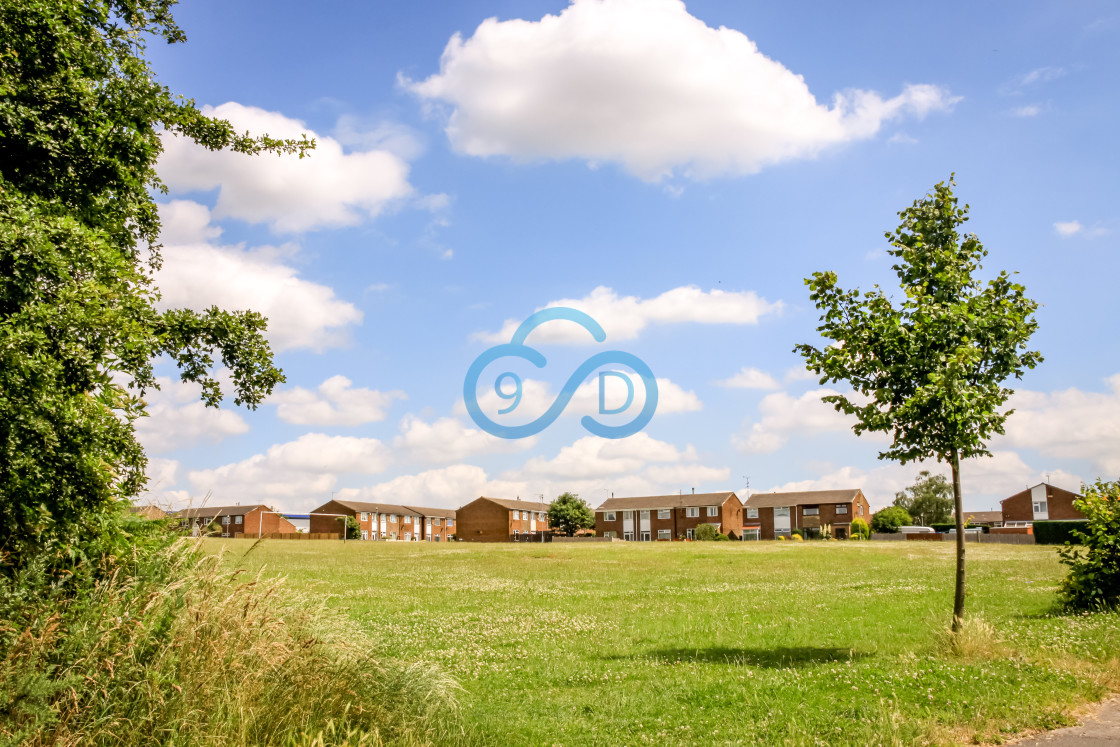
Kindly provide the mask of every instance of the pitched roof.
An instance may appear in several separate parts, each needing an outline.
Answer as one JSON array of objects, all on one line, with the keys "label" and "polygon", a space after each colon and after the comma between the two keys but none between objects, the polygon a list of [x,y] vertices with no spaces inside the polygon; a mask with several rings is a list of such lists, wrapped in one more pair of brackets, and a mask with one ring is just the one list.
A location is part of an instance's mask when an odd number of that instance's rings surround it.
[{"label": "pitched roof", "polygon": [[483,496],[476,500],[486,500],[508,509],[515,510],[548,511],[548,504],[538,501],[535,502],[523,501],[519,499],[515,500],[500,499]]},{"label": "pitched roof", "polygon": [[[402,505],[364,502],[334,499],[332,502],[352,510],[359,513],[380,513],[410,515],[422,515],[413,509]],[[311,513],[319,513],[331,503],[327,503],[311,511]]]},{"label": "pitched roof", "polygon": [[766,508],[770,507],[827,504],[852,503],[861,493],[861,489],[851,489],[814,491],[759,493],[753,495],[743,504],[749,508]]},{"label": "pitched roof", "polygon": [[966,519],[970,519],[974,522],[1002,522],[1003,518],[1003,511],[964,511],[963,514]]},{"label": "pitched roof", "polygon": [[456,516],[456,511],[452,509],[435,508],[415,506],[405,506],[409,509],[423,516],[428,517],[450,518],[454,519]]},{"label": "pitched roof", "polygon": [[238,515],[243,515],[258,509],[271,510],[263,504],[254,504],[252,505],[240,505],[219,507],[213,506],[204,506],[196,508],[188,508],[180,510],[174,513],[173,516],[181,518],[199,518]]},{"label": "pitched roof", "polygon": [[653,496],[610,498],[603,502],[595,511],[609,511],[643,509],[656,509],[709,506],[713,505],[720,506],[736,493],[730,492],[695,494],[677,494],[657,496]]}]

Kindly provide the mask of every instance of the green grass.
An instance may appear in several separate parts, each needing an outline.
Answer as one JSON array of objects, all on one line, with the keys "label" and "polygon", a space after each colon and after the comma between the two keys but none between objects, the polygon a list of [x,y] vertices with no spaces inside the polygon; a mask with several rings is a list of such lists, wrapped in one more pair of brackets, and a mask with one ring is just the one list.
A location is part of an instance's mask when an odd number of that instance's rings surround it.
[{"label": "green grass", "polygon": [[1022,730],[1065,725],[1076,707],[1120,688],[1120,616],[1113,614],[1066,616],[1052,614],[1061,567],[1052,548],[988,544],[969,548],[969,626],[955,645],[946,636],[952,600],[952,548],[924,543],[703,543],[583,545],[452,545],[275,541],[261,544],[244,558],[249,542],[214,542],[229,548],[228,562],[285,575],[293,587],[335,595],[330,602],[354,621],[378,656],[436,663],[461,681],[463,733],[452,741],[468,745],[771,744],[811,745],[938,744],[1000,740]]}]

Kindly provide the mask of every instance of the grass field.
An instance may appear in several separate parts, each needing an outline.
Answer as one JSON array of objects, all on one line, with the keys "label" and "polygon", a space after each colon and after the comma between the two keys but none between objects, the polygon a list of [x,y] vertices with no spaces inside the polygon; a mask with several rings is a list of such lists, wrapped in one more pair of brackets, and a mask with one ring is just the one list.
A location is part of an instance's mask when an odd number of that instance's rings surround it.
[{"label": "grass field", "polygon": [[1056,585],[1063,572],[1052,547],[982,545],[969,548],[969,624],[957,650],[945,638],[952,598],[952,547],[925,543],[705,543],[493,545],[270,541],[253,548],[248,541],[212,541],[228,550],[228,562],[287,576],[294,588],[330,595],[382,657],[438,662],[462,682],[462,745],[777,744],[804,745],[942,744],[999,741],[1021,730],[1066,725],[1077,707],[1120,688],[1120,614],[1054,615]]}]

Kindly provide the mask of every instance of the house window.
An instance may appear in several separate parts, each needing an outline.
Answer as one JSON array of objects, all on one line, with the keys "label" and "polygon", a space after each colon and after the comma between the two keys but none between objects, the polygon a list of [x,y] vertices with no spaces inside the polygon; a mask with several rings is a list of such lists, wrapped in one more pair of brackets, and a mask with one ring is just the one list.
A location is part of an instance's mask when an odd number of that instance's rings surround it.
[{"label": "house window", "polygon": [[864,513],[864,508],[862,504],[859,504],[858,509],[858,515],[863,517]]},{"label": "house window", "polygon": [[819,515],[819,506],[807,506],[803,508],[803,515],[808,516],[814,516]]},{"label": "house window", "polygon": [[369,535],[368,530],[362,530],[361,533],[361,539],[363,540],[367,540],[369,539]]},{"label": "house window", "polygon": [[666,529],[663,530],[659,529],[658,532],[658,541],[667,541],[671,540],[671,531]]},{"label": "house window", "polygon": [[623,511],[623,517],[624,521],[633,521],[633,511]]},{"label": "house window", "polygon": [[685,509],[687,518],[695,518],[699,517],[699,507],[688,507]]},{"label": "house window", "polygon": [[230,523],[230,517],[228,516],[223,516],[221,521],[222,525],[229,525]]},{"label": "house window", "polygon": [[706,514],[709,517],[714,517],[718,516],[719,512],[719,506],[708,506]]},{"label": "house window", "polygon": [[440,526],[442,525],[441,518],[437,517],[433,520],[433,524],[436,526]]},{"label": "house window", "polygon": [[234,517],[234,524],[238,525],[242,525],[243,523],[243,516],[239,515]]},{"label": "house window", "polygon": [[1047,514],[1047,502],[1044,500],[1041,501],[1034,501],[1032,505],[1034,514]]},{"label": "house window", "polygon": [[633,539],[633,532],[624,532],[623,539],[626,541],[632,541]]},{"label": "house window", "polygon": [[604,521],[611,522],[616,521],[616,512],[612,511],[608,512],[604,512]]},{"label": "house window", "polygon": [[360,517],[360,521],[364,522],[368,521],[368,513],[366,512],[361,512]]},{"label": "house window", "polygon": [[617,537],[617,532],[613,531],[605,531],[602,536],[605,538],[612,538],[612,539]]},{"label": "house window", "polygon": [[658,513],[657,518],[660,519],[670,519],[670,509],[658,509]]},{"label": "house window", "polygon": [[835,507],[835,512],[837,515],[844,514],[848,514],[848,506],[845,504],[837,504]]},{"label": "house window", "polygon": [[454,526],[454,519],[450,518],[448,518],[446,522],[446,526],[450,528]]},{"label": "house window", "polygon": [[389,515],[389,521],[393,523],[397,523],[398,521],[398,516],[394,514],[390,514],[392,515]]},{"label": "house window", "polygon": [[641,531],[640,534],[640,541],[647,542],[651,541],[651,533],[648,531]]},{"label": "house window", "polygon": [[758,519],[758,508],[746,508],[746,517],[749,519]]}]

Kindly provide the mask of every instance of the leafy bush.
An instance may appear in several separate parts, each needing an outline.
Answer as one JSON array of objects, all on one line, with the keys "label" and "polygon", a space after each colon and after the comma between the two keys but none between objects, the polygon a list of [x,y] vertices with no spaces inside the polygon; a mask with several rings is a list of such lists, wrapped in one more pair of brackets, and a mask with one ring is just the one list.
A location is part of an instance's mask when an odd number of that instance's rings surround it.
[{"label": "leafy bush", "polygon": [[1032,526],[1036,544],[1052,545],[1081,544],[1081,537],[1088,523],[1084,520],[1053,520],[1051,521],[1035,521]]},{"label": "leafy bush", "polygon": [[907,526],[912,524],[912,517],[903,509],[895,506],[891,506],[883,509],[873,515],[871,520],[870,527],[873,532],[878,533],[897,533],[900,526]]},{"label": "leafy bush", "polygon": [[865,540],[870,538],[870,528],[866,521],[862,518],[857,517],[852,520],[850,530],[851,538],[859,540],[860,539]]},{"label": "leafy bush", "polygon": [[705,523],[700,525],[694,530],[693,539],[697,541],[717,541],[721,535],[718,530],[714,525]]},{"label": "leafy bush", "polygon": [[791,531],[791,535],[804,539],[804,531],[800,528],[793,528]]},{"label": "leafy bush", "polygon": [[1104,482],[1099,479],[1091,486],[1083,485],[1083,498],[1074,502],[1074,506],[1087,517],[1082,531],[1078,531],[1083,548],[1068,544],[1059,550],[1061,562],[1070,568],[1060,588],[1060,593],[1067,608],[1081,610],[1112,608],[1120,606],[1120,481]]}]

